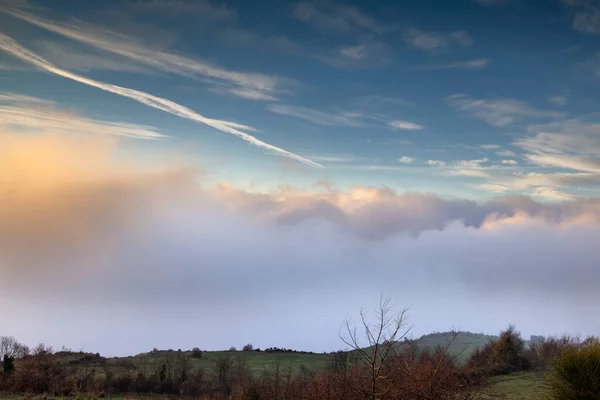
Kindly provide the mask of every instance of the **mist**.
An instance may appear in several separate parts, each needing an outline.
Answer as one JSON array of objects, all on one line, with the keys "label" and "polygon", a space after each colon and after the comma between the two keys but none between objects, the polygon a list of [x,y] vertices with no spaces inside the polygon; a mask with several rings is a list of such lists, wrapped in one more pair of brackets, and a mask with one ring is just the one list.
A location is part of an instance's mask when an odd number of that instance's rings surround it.
[{"label": "mist", "polygon": [[43,343],[112,355],[132,354],[157,348],[182,348],[223,349],[248,343],[261,348],[273,346],[316,351],[331,351],[343,348],[337,332],[347,317],[356,317],[361,307],[374,308],[381,295],[390,296],[398,307],[408,307],[414,336],[453,328],[495,334],[512,322],[525,334],[600,334],[600,322],[590,318],[600,300],[600,275],[594,270],[600,258],[594,246],[600,239],[598,202],[584,201],[544,204],[525,197],[496,199],[486,203],[441,198],[431,193],[398,193],[386,187],[358,187],[348,193],[329,189],[286,188],[266,193],[247,192],[224,183],[214,188],[203,183],[200,170],[178,162],[146,166],[133,159],[115,161],[117,139],[54,134],[16,137],[8,132],[0,135],[0,313],[4,316],[0,332],[30,344]]}]

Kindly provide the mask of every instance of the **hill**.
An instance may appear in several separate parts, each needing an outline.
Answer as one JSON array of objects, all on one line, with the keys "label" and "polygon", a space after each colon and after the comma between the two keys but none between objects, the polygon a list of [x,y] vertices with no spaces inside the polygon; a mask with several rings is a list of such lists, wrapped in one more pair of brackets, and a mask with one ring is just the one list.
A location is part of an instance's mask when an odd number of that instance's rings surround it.
[{"label": "hill", "polygon": [[[94,369],[97,373],[135,371],[154,371],[165,362],[174,364],[185,362],[191,373],[202,371],[207,375],[215,375],[220,365],[226,365],[230,368],[245,368],[256,376],[268,372],[274,372],[278,370],[283,374],[290,372],[294,375],[302,373],[307,374],[318,372],[327,368],[331,360],[331,354],[294,351],[287,349],[270,348],[266,350],[238,351],[202,351],[201,354],[190,351],[172,350],[156,350],[127,357],[106,358],[96,354],[77,352],[60,352],[56,354],[61,361],[71,366],[77,366],[87,370]],[[449,352],[460,360],[464,360],[477,348],[484,345],[496,336],[466,332],[459,332],[451,343],[453,332],[430,333],[412,341],[419,346],[441,346],[446,347],[450,343]],[[398,344],[398,351],[408,344],[404,342]]]}]

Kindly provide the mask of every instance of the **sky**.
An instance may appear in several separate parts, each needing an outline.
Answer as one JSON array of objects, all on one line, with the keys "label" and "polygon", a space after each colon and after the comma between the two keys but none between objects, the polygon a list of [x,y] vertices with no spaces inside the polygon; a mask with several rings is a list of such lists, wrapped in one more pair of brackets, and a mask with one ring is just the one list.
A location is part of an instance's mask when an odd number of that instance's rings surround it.
[{"label": "sky", "polygon": [[44,343],[115,355],[131,354],[156,348],[224,349],[248,344],[330,352],[344,347],[337,333],[347,317],[356,318],[361,307],[373,308],[384,294],[400,308],[407,307],[415,336],[455,328],[495,334],[512,322],[525,334],[600,334],[600,323],[588,317],[598,312],[600,211],[600,2],[593,0],[334,1],[108,0],[104,2],[0,0],[0,313],[4,316],[0,332],[30,344]]}]

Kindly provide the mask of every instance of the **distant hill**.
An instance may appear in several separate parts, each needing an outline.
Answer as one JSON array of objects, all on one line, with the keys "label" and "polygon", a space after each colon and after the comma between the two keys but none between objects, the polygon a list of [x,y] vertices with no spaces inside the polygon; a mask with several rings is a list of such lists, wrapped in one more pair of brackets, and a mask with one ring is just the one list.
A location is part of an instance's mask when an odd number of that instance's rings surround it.
[{"label": "distant hill", "polygon": [[454,339],[453,332],[448,332],[437,332],[430,334],[424,335],[416,339],[398,342],[395,351],[399,352],[410,343],[416,344],[420,347],[437,347],[435,346],[447,347],[451,356],[455,357],[460,362],[465,361],[472,354],[474,350],[487,344],[490,340],[499,338],[498,336],[476,333],[459,331]]},{"label": "distant hill", "polygon": [[[287,349],[270,348],[262,351],[201,351],[201,357],[194,357],[192,351],[159,350],[127,357],[104,358],[97,354],[78,352],[60,352],[56,354],[62,362],[74,367],[103,370],[108,368],[116,372],[133,372],[139,369],[152,369],[154,363],[166,356],[174,357],[178,354],[189,360],[192,371],[203,369],[207,375],[213,374],[219,359],[230,357],[233,364],[243,361],[247,368],[255,374],[260,374],[266,371],[274,371],[279,365],[280,371],[291,370],[292,374],[307,372],[314,372],[325,369],[330,364],[331,354],[295,351]],[[449,347],[449,352],[460,360],[465,360],[475,349],[484,345],[491,339],[498,338],[494,336],[460,331]],[[420,346],[442,346],[446,347],[452,338],[452,332],[436,333],[425,335],[413,341]],[[407,343],[398,343],[398,351]]]},{"label": "distant hill", "polygon": [[[461,360],[466,360],[471,355],[474,350],[487,344],[490,340],[494,340],[498,338],[498,336],[467,332],[458,332],[456,337],[449,346],[449,353]],[[452,340],[453,334],[452,332],[443,332],[439,333],[434,333],[422,336],[416,341],[421,346],[448,346],[449,342]]]}]

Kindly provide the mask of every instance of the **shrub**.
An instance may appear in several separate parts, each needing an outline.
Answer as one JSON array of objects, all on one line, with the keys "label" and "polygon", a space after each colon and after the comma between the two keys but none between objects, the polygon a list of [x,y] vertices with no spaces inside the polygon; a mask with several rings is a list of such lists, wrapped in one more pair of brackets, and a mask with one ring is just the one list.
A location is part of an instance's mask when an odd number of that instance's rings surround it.
[{"label": "shrub", "polygon": [[492,340],[482,348],[479,348],[472,353],[468,362],[468,366],[490,374],[504,374],[522,370],[530,369],[530,363],[525,353],[525,343],[514,326],[510,325],[506,330],[501,333],[498,339]]},{"label": "shrub", "polygon": [[202,352],[198,347],[194,347],[192,350],[191,357],[194,358],[202,358],[203,353]]},{"label": "shrub", "polygon": [[600,343],[592,341],[585,345],[564,350],[552,364],[547,382],[551,399],[556,400],[569,400],[573,399],[584,400],[600,399]]},{"label": "shrub", "polygon": [[5,354],[3,360],[3,371],[5,375],[11,374],[14,370],[14,357],[12,357],[7,354]]},{"label": "shrub", "polygon": [[532,368],[538,371],[544,371],[548,370],[552,363],[564,350],[578,347],[578,340],[569,336],[564,336],[562,337],[550,337],[532,344],[530,346],[525,352],[528,361]]}]

